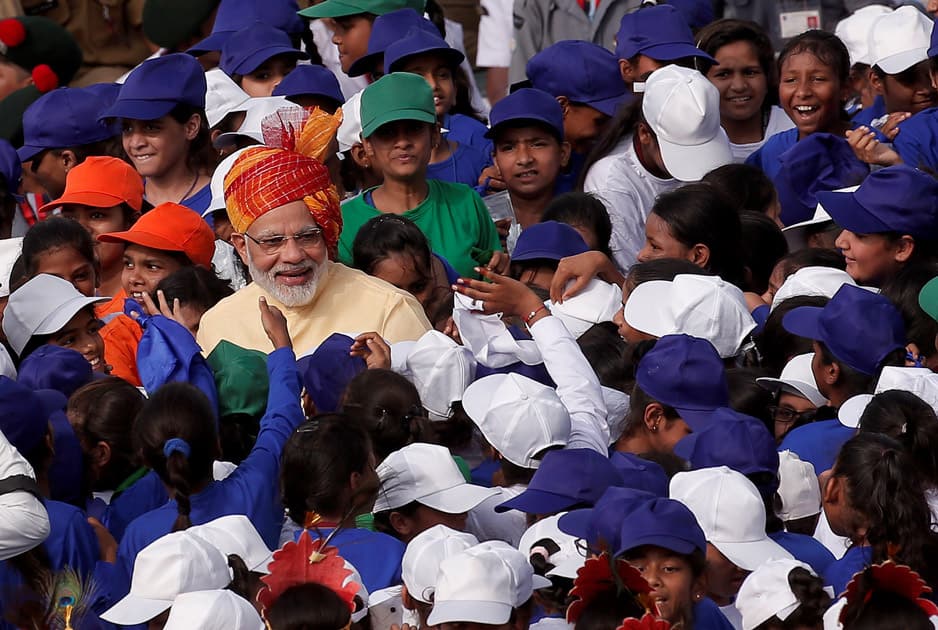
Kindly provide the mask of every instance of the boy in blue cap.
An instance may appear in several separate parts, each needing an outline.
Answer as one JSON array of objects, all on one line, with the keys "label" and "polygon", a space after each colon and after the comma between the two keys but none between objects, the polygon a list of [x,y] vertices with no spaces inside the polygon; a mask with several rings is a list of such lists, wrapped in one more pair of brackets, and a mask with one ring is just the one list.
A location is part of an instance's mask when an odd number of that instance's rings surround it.
[{"label": "boy in blue cap", "polygon": [[346,102],[335,75],[323,66],[303,64],[297,67],[291,72],[274,88],[272,96],[283,96],[289,101],[306,108],[317,107],[333,115],[337,109]]},{"label": "boy in blue cap", "polygon": [[272,95],[274,88],[295,68],[298,59],[308,59],[308,55],[294,47],[287,34],[274,27],[258,21],[238,31],[227,41],[222,49],[220,68],[251,97],[267,97]]},{"label": "boy in blue cap", "polygon": [[554,221],[545,221],[532,225],[524,230],[518,238],[512,256],[511,276],[530,287],[548,292],[560,261],[564,258],[577,255],[589,251],[586,243],[574,228],[566,224]]},{"label": "boy in blue cap", "polygon": [[490,118],[491,127],[487,135],[494,143],[494,160],[499,176],[506,184],[516,220],[523,229],[539,222],[546,207],[554,197],[557,181],[570,156],[570,145],[565,141],[563,115],[560,104],[548,93],[531,88],[523,88],[499,101],[492,110]]}]

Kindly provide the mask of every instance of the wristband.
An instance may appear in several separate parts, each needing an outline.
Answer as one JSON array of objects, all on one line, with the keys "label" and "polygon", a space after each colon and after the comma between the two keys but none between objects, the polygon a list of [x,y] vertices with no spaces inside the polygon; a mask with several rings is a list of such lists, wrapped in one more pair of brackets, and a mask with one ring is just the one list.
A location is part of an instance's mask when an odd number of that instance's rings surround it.
[{"label": "wristband", "polygon": [[522,316],[522,321],[526,326],[530,326],[531,321],[542,311],[547,309],[546,305],[542,304],[536,309],[532,311],[526,316]]}]

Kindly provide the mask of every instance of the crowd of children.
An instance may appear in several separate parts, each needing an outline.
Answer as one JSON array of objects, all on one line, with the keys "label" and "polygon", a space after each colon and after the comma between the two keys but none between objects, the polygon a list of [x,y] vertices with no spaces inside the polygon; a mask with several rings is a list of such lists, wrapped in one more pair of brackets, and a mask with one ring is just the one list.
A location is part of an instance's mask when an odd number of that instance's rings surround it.
[{"label": "crowd of children", "polygon": [[458,34],[433,0],[325,0],[302,9],[292,0],[146,1],[143,32],[163,47],[115,83],[97,83],[71,31],[44,14],[0,20],[0,299],[0,628],[300,630],[563,630],[918,630],[938,627],[938,268],[938,23],[918,6],[863,7],[826,30],[782,31],[742,19],[715,19],[709,2],[582,2],[568,32],[586,16],[593,36],[538,42],[537,1],[515,2],[512,86],[482,102]]}]

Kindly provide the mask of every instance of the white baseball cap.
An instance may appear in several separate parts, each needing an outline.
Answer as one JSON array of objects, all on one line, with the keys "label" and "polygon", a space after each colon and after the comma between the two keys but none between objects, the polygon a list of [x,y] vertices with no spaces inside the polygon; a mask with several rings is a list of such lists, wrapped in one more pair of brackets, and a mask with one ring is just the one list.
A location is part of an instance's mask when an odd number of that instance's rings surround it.
[{"label": "white baseball cap", "polygon": [[680,274],[671,281],[650,281],[639,284],[630,294],[624,307],[623,314],[625,321],[634,329],[659,338],[671,334],[686,334],[710,341],[722,359],[735,357],[743,344],[756,325],[740,289],[716,276]]},{"label": "white baseball cap", "polygon": [[881,372],[873,394],[860,394],[845,401],[838,411],[838,420],[845,426],[852,428],[858,428],[863,414],[867,406],[875,395],[891,390],[899,390],[908,392],[917,396],[938,412],[938,375],[926,368],[917,368],[889,366],[884,368]]},{"label": "white baseball cap", "polygon": [[753,571],[743,582],[735,601],[735,605],[742,617],[742,630],[753,630],[774,616],[784,622],[802,603],[792,591],[789,582],[789,575],[794,568],[803,568],[812,575],[816,575],[808,565],[793,559],[780,559],[767,562]]},{"label": "white baseball cap", "polygon": [[100,616],[103,620],[119,625],[132,625],[143,624],[169,609],[178,595],[189,592],[224,588],[232,581],[226,557],[211,544],[184,531],[166,534],[141,550],[136,556],[129,594]]},{"label": "white baseball cap", "polygon": [[245,563],[250,571],[269,574],[267,566],[272,560],[272,552],[267,546],[247,516],[239,514],[224,516],[204,524],[191,527],[186,530],[188,534],[198,537],[216,548],[226,557],[232,554],[239,556]]},{"label": "white baseball cap", "polygon": [[622,292],[619,286],[596,279],[592,279],[578,294],[559,303],[546,303],[552,315],[560,319],[567,329],[577,339],[594,325],[603,322],[611,322],[613,317],[622,305]]},{"label": "white baseball cap", "polygon": [[777,515],[784,521],[789,521],[816,515],[821,512],[821,499],[820,488],[817,475],[812,463],[800,459],[798,455],[789,450],[779,452],[779,478],[780,484],[777,492],[781,501],[781,508]]},{"label": "white baseball cap", "polygon": [[218,165],[214,170],[210,184],[210,190],[212,197],[208,207],[202,213],[203,218],[215,211],[222,210],[226,210],[226,205],[224,193],[224,181],[238,157],[250,146],[243,149],[239,149],[226,156]]},{"label": "white baseball cap", "polygon": [[87,306],[108,301],[108,297],[85,297],[68,281],[56,276],[45,274],[38,274],[20,287],[10,295],[8,303],[3,315],[2,328],[14,352],[21,354],[31,338],[36,335],[53,334],[62,329],[79,311]]},{"label": "white baseball cap", "polygon": [[662,159],[668,171],[675,179],[686,182],[700,181],[706,173],[733,161],[729,140],[721,125],[720,116],[720,95],[716,87],[698,71],[674,65],[668,65],[653,72],[646,80],[642,108],[645,119],[657,137]]},{"label": "white baseball cap", "polygon": [[781,391],[805,398],[816,407],[827,404],[827,399],[819,392],[812,368],[813,352],[793,357],[784,367],[779,378],[763,377],[756,378],[756,382],[764,388],[775,393]]},{"label": "white baseball cap", "polygon": [[408,543],[402,559],[401,570],[402,580],[410,595],[419,601],[429,604],[434,602],[433,595],[441,562],[479,544],[478,539],[472,534],[454,530],[442,524],[438,524],[420,533]]},{"label": "white baseball cap", "polygon": [[[529,560],[534,553],[541,553],[554,568],[547,572],[546,576],[555,576],[573,579],[577,578],[577,570],[585,564],[586,558],[576,547],[576,537],[559,530],[558,521],[566,512],[562,512],[540,520],[527,529],[520,539],[518,548]],[[545,540],[551,540],[559,549],[552,552],[541,544]]]},{"label": "white baseball cap", "polygon": [[569,438],[570,428],[570,416],[554,389],[518,374],[493,374],[476,381],[466,389],[462,402],[464,410],[476,424],[487,441],[507,460],[523,468],[538,468],[539,458],[548,448],[565,446]]},{"label": "white baseball cap", "polygon": [[356,144],[361,144],[361,133],[362,129],[360,111],[361,90],[350,97],[348,97],[342,107],[343,119],[337,131],[337,140],[339,147],[339,151],[343,153],[349,150]]},{"label": "white baseball cap", "polygon": [[16,237],[0,240],[0,298],[8,296],[11,292],[10,281],[13,266],[21,254],[22,246],[22,237]]},{"label": "white baseball cap", "polygon": [[217,149],[235,141],[237,137],[246,137],[264,145],[264,139],[262,129],[262,122],[269,115],[273,114],[282,109],[300,109],[300,107],[281,96],[273,96],[269,97],[251,97],[245,107],[246,115],[243,122],[237,131],[223,133],[216,138],[213,143]]},{"label": "white baseball cap", "polygon": [[876,20],[885,14],[892,13],[893,9],[880,4],[873,4],[859,9],[849,16],[839,21],[835,28],[835,34],[845,45],[849,53],[851,65],[859,63],[872,65],[869,50],[869,42],[871,31]]},{"label": "white baseball cap", "polygon": [[171,611],[163,630],[262,630],[266,627],[259,614],[251,603],[229,590],[206,590],[181,594],[173,601]]},{"label": "white baseball cap", "polygon": [[766,519],[765,506],[759,492],[750,480],[740,473],[722,466],[678,473],[672,479],[670,485],[670,497],[684,504],[691,510],[705,534],[707,541],[716,547],[729,560],[746,571],[753,571],[767,561],[775,559],[792,559],[791,554],[769,538],[765,531]]},{"label": "white baseball cap", "polygon": [[415,501],[430,508],[449,514],[461,514],[467,512],[488,498],[498,494],[498,489],[486,488],[467,483],[448,449],[442,446],[424,443],[413,443],[391,453],[376,469],[381,485],[373,510],[375,513],[399,508]]},{"label": "white baseball cap", "polygon": [[809,266],[800,269],[788,276],[776,292],[773,298],[771,309],[775,309],[783,301],[790,298],[800,296],[820,296],[830,298],[845,284],[858,286],[851,276],[842,270],[831,267],[817,266]]},{"label": "white baseball cap", "polygon": [[429,330],[414,345],[407,356],[405,363],[405,374],[417,388],[422,404],[432,421],[446,421],[450,417],[452,403],[461,400],[468,385],[474,380],[477,362],[470,349],[456,343],[452,338],[436,330]]},{"label": "white baseball cap", "polygon": [[909,5],[900,7],[892,12],[881,15],[872,25],[869,32],[869,55],[872,65],[879,66],[886,74],[898,74],[918,63],[927,60],[934,20],[915,7]]},{"label": "white baseball cap", "polygon": [[245,92],[223,71],[219,68],[213,68],[205,73],[207,88],[205,100],[205,109],[207,122],[210,129],[218,124],[230,113],[247,111],[247,104],[251,97]]},{"label": "white baseball cap", "polygon": [[533,568],[521,552],[503,541],[488,541],[443,560],[440,564],[435,587],[433,607],[427,623],[434,626],[444,623],[469,622],[498,625],[507,623],[513,610],[525,604],[531,597],[535,588],[549,585],[549,580],[533,574]]}]

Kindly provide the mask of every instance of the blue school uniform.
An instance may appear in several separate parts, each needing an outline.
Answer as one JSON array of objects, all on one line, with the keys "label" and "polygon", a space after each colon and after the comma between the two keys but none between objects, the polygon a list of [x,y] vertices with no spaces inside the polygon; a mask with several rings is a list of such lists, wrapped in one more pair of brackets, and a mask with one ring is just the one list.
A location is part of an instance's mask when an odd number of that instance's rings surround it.
[{"label": "blue school uniform", "polygon": [[852,122],[859,127],[861,125],[870,127],[874,120],[881,118],[887,114],[884,100],[882,96],[877,95],[870,107],[862,109],[855,114],[852,118]]},{"label": "blue school uniform", "polygon": [[864,569],[872,563],[872,547],[852,546],[845,553],[843,557],[831,563],[822,575],[825,585],[833,588],[835,595],[843,593],[854,574]]},{"label": "blue school uniform", "polygon": [[746,164],[760,168],[770,179],[774,180],[780,169],[779,157],[798,142],[799,136],[799,131],[796,127],[773,135],[763,145],[746,159]]},{"label": "blue school uniform", "polygon": [[[212,198],[210,183],[181,202],[180,204],[193,210],[201,216],[209,208]],[[209,215],[204,218],[211,225],[213,225],[212,217]]]},{"label": "blue school uniform", "polygon": [[781,546],[798,560],[807,564],[813,569],[816,574],[821,575],[825,572],[830,564],[836,560],[833,554],[820,542],[811,536],[783,531],[768,534],[769,538]]},{"label": "blue school uniform", "polygon": [[843,425],[836,419],[819,421],[795,428],[786,435],[778,449],[779,451],[790,450],[796,454],[801,460],[810,462],[814,467],[817,474],[831,469],[843,444],[855,434],[856,430]]},{"label": "blue school uniform", "polygon": [[135,481],[124,490],[116,493],[112,496],[110,502],[106,504],[99,499],[90,500],[86,509],[89,516],[93,516],[101,522],[119,543],[128,524],[136,518],[165,504],[169,499],[164,485],[157,474],[151,470]]},{"label": "blue school uniform", "polygon": [[556,181],[553,194],[558,195],[576,190],[576,185],[586,160],[586,155],[581,153],[571,152],[567,167],[561,171]]},{"label": "blue school uniform", "polygon": [[893,147],[906,165],[916,168],[923,168],[934,169],[938,168],[938,108],[928,108],[912,116],[900,125],[900,131],[893,141]]},{"label": "blue school uniform", "polygon": [[[267,409],[260,423],[260,430],[253,448],[247,458],[224,480],[211,482],[204,490],[190,496],[191,508],[190,518],[193,524],[202,524],[226,515],[246,514],[255,526],[269,548],[276,548],[283,519],[283,508],[280,501],[279,474],[281,452],[285,443],[297,426],[305,420],[300,404],[300,381],[293,349],[283,348],[269,353],[267,361],[270,386]],[[112,591],[115,600],[128,592],[135,558],[140,550],[170,531],[177,516],[177,503],[172,499],[161,507],[139,517],[129,524],[119,545],[118,559]]]},{"label": "blue school uniform", "polygon": [[447,130],[445,137],[460,144],[469,145],[486,156],[490,164],[492,159],[493,147],[492,141],[484,136],[489,129],[484,124],[473,118],[462,114],[448,114],[443,117],[442,127]]},{"label": "blue school uniform", "polygon": [[[378,590],[401,584],[401,564],[406,546],[399,540],[386,534],[361,528],[348,528],[341,530],[329,543],[338,549],[339,555],[353,565],[361,576],[367,591],[372,593]],[[329,527],[310,531],[310,535],[314,539],[327,537],[332,531]],[[294,535],[294,540],[298,539],[304,530],[300,529]]]},{"label": "blue school uniform", "polygon": [[426,175],[428,179],[434,179],[457,183],[461,183],[471,187],[475,187],[483,169],[487,167],[491,161],[484,156],[481,152],[466,144],[459,143],[449,157],[440,162],[429,164]]}]

